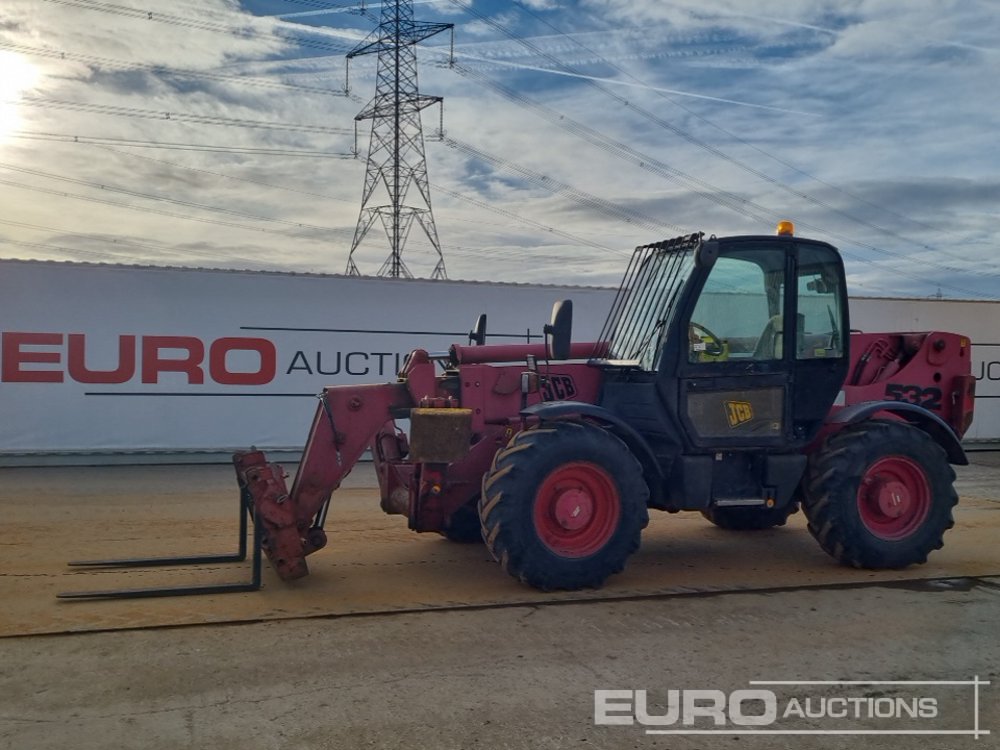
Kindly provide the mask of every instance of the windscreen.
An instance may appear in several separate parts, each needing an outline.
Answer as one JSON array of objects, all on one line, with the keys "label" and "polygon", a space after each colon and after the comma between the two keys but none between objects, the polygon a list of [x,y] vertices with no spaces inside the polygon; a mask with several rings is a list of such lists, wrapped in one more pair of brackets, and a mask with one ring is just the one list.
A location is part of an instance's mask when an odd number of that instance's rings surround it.
[{"label": "windscreen", "polygon": [[635,251],[601,334],[600,340],[609,342],[609,359],[634,362],[643,369],[652,370],[656,362],[660,339],[672,319],[680,292],[693,267],[695,250],[700,246],[701,234],[696,234],[639,247]]}]

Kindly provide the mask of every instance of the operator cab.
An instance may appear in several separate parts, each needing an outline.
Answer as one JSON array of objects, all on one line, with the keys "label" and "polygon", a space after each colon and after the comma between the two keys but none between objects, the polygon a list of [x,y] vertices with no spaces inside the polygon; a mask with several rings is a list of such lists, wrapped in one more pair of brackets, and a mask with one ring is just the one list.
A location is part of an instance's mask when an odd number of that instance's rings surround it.
[{"label": "operator cab", "polygon": [[[606,406],[619,413],[637,410],[616,400],[614,383],[628,381],[633,395],[637,383],[648,382],[650,403],[638,408],[660,412],[664,405],[685,452],[756,448],[798,450],[814,438],[839,391],[848,367],[848,310],[842,260],[835,248],[823,242],[796,238],[790,223],[783,222],[778,236],[710,237],[696,234],[637,248],[600,339],[610,341],[608,358],[602,362],[609,375]],[[635,424],[642,433],[658,432],[650,425]]]}]

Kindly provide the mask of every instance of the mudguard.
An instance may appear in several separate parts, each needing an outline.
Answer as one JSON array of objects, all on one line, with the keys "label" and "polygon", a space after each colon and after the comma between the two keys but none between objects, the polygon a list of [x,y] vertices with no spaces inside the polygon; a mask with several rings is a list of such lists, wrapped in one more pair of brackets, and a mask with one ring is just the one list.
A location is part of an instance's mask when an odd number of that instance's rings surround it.
[{"label": "mudguard", "polygon": [[542,421],[592,421],[604,425],[626,444],[642,465],[650,492],[650,505],[656,506],[660,501],[665,481],[662,466],[645,438],[629,424],[616,415],[604,408],[587,402],[571,401],[540,402],[521,410],[520,415],[525,418],[536,418]]},{"label": "mudguard", "polygon": [[883,412],[892,414],[910,423],[929,434],[945,451],[950,463],[963,466],[969,463],[960,440],[952,428],[936,414],[918,405],[897,401],[874,401],[858,403],[839,409],[827,418],[826,424],[837,427],[857,423]]}]

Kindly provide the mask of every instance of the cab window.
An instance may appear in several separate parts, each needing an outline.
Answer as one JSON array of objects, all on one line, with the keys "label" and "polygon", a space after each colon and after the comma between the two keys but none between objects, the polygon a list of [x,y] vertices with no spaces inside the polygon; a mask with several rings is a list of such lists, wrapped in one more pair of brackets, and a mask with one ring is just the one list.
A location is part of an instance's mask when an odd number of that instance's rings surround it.
[{"label": "cab window", "polygon": [[738,360],[768,361],[783,358],[783,297],[785,265],[785,249],[756,248],[729,251],[720,256],[711,270],[689,321],[689,363],[703,363]]},{"label": "cab window", "polygon": [[797,273],[798,315],[796,334],[797,359],[835,358],[843,356],[843,342],[840,277],[838,260],[828,248],[804,246],[800,247]]}]

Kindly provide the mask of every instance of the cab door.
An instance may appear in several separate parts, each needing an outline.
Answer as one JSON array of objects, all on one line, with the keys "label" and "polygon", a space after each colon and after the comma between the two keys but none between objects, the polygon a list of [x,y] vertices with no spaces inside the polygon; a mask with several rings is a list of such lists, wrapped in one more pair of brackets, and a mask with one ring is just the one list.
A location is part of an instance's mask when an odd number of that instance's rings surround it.
[{"label": "cab door", "polygon": [[794,432],[791,418],[791,354],[788,343],[795,338],[786,321],[794,320],[794,300],[787,294],[794,269],[794,244],[783,238],[721,242],[719,252],[686,316],[687,347],[678,364],[678,413],[694,448],[711,449],[768,447],[787,444]]},{"label": "cab door", "polygon": [[849,328],[843,266],[838,252],[825,243],[779,238],[743,238],[720,242],[719,254],[695,296],[686,307],[687,350],[678,363],[678,411],[693,447],[704,449],[775,447],[797,449],[815,437],[845,378],[848,359]]}]

